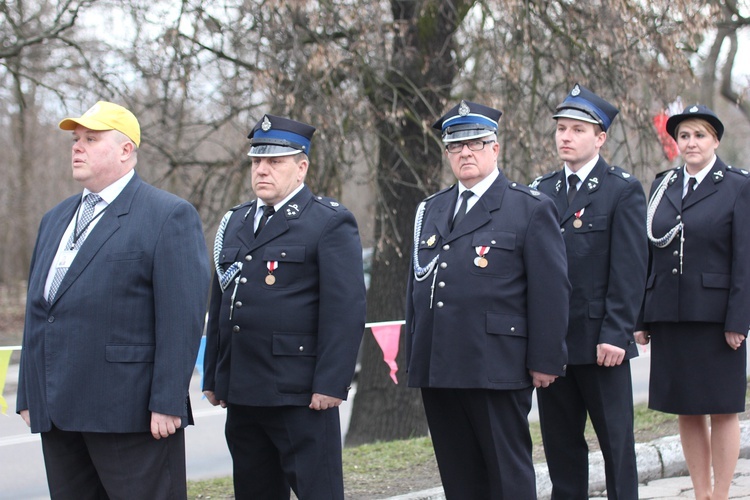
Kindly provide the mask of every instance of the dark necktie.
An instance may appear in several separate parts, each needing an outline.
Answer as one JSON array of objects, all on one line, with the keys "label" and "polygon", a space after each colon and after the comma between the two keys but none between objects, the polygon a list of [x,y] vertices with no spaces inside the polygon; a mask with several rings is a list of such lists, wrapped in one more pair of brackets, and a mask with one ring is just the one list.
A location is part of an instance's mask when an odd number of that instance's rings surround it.
[{"label": "dark necktie", "polygon": [[473,196],[473,192],[468,190],[467,190],[462,193],[461,197],[461,201],[458,210],[453,219],[450,227],[451,231],[459,224],[462,219],[466,216],[467,210],[468,199]]},{"label": "dark necktie", "polygon": [[265,226],[268,220],[275,212],[274,206],[265,205],[263,209],[263,215],[262,215],[257,228],[254,233],[256,237]]},{"label": "dark necktie", "polygon": [[579,181],[579,178],[577,174],[571,174],[568,178],[568,184],[567,201],[569,206],[570,206],[577,192],[577,185]]},{"label": "dark necktie", "polygon": [[690,177],[688,180],[688,184],[687,191],[682,199],[682,205],[684,206],[686,201],[693,193],[695,189],[695,187],[697,183],[697,179],[694,177]]}]

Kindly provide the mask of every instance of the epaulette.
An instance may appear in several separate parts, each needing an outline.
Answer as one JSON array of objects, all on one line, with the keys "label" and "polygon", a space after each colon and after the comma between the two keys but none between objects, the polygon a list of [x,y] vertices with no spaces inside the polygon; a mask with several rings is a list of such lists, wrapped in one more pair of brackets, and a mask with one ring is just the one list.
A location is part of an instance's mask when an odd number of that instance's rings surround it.
[{"label": "epaulette", "polygon": [[613,175],[618,178],[625,180],[629,182],[638,180],[631,174],[618,166],[609,166],[608,173]]},{"label": "epaulette", "polygon": [[339,203],[339,202],[334,199],[326,197],[320,196],[314,196],[313,199],[320,204],[326,207],[335,211],[338,211],[346,208]]},{"label": "epaulette", "polygon": [[733,172],[744,176],[747,177],[750,173],[747,169],[742,169],[730,166],[726,166],[728,172]]},{"label": "epaulette", "polygon": [[230,208],[229,211],[236,211],[243,207],[249,206],[254,203],[254,200],[252,200],[233,206],[235,207]]},{"label": "epaulette", "polygon": [[682,167],[675,167],[663,171],[656,174],[655,179],[657,179],[669,173],[680,169]]},{"label": "epaulette", "polygon": [[455,184],[452,185],[447,187],[435,193],[434,193],[423,200],[425,202],[443,193],[448,191],[453,188]]},{"label": "epaulette", "polygon": [[534,179],[534,180],[530,185],[531,188],[536,188],[541,182],[546,180],[549,178],[553,177],[558,174],[559,174],[559,171],[553,171],[538,177]]},{"label": "epaulette", "polygon": [[542,193],[536,189],[530,187],[520,183],[515,182],[511,182],[509,186],[510,188],[524,193],[536,199],[540,199]]}]

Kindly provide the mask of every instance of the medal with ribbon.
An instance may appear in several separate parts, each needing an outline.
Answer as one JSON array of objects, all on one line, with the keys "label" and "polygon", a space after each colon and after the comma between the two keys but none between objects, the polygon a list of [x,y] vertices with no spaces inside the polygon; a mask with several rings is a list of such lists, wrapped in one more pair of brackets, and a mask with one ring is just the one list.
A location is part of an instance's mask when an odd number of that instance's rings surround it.
[{"label": "medal with ribbon", "polygon": [[485,256],[488,252],[490,248],[489,246],[476,246],[475,250],[478,256],[474,260],[474,265],[478,267],[483,268],[487,267],[488,261]]},{"label": "medal with ribbon", "polygon": [[575,213],[575,219],[573,222],[573,227],[577,229],[582,227],[583,223],[581,219],[582,216],[585,210],[585,207]]},{"label": "medal with ribbon", "polygon": [[265,277],[265,283],[270,286],[275,284],[276,280],[275,276],[273,274],[274,270],[278,268],[278,261],[268,261],[267,266],[269,274]]}]

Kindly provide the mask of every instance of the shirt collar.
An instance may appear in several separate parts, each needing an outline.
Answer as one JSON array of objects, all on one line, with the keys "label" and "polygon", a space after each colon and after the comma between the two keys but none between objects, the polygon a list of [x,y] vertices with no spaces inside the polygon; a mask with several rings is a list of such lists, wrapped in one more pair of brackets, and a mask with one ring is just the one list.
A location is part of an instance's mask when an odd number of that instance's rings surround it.
[{"label": "shirt collar", "polygon": [[[116,181],[97,193],[107,205],[113,202],[116,198],[124,189],[136,173],[133,168],[131,170]],[[82,194],[82,199],[92,192],[85,188]]]},{"label": "shirt collar", "polygon": [[596,156],[580,168],[577,172],[573,172],[570,168],[566,163],[564,167],[566,181],[571,174],[576,174],[579,178],[579,182],[583,182],[589,175],[599,160],[600,156],[597,154]]},{"label": "shirt collar", "polygon": [[[499,175],[499,170],[495,168],[483,179],[473,186],[470,190],[474,196],[480,197],[487,191],[497,178]],[[458,196],[460,197],[464,191],[468,190],[459,180],[458,187]]]},{"label": "shirt collar", "polygon": [[[696,178],[696,185],[701,183],[710,172],[715,164],[717,157],[715,154],[712,159],[704,168],[699,171],[696,175],[692,176]],[[690,176],[687,171],[685,166],[683,166],[683,187],[687,186]]]}]

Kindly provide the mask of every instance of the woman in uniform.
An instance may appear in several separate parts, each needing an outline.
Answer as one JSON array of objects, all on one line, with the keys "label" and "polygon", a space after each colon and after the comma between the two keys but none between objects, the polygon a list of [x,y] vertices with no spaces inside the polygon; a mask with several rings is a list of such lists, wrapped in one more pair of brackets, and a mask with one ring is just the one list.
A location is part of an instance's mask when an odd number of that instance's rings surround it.
[{"label": "woman in uniform", "polygon": [[724,126],[714,112],[702,105],[694,105],[668,119],[667,130],[677,143],[685,165],[660,174],[653,182],[647,214],[647,230],[650,241],[650,263],[641,324],[635,336],[640,345],[652,342],[649,408],[679,415],[679,430],[684,454],[697,499],[726,500],[739,455],[740,441],[739,413],[745,410],[746,372],[746,337],[750,323],[750,186],[747,170],[726,165],[715,153],[724,132]]}]

